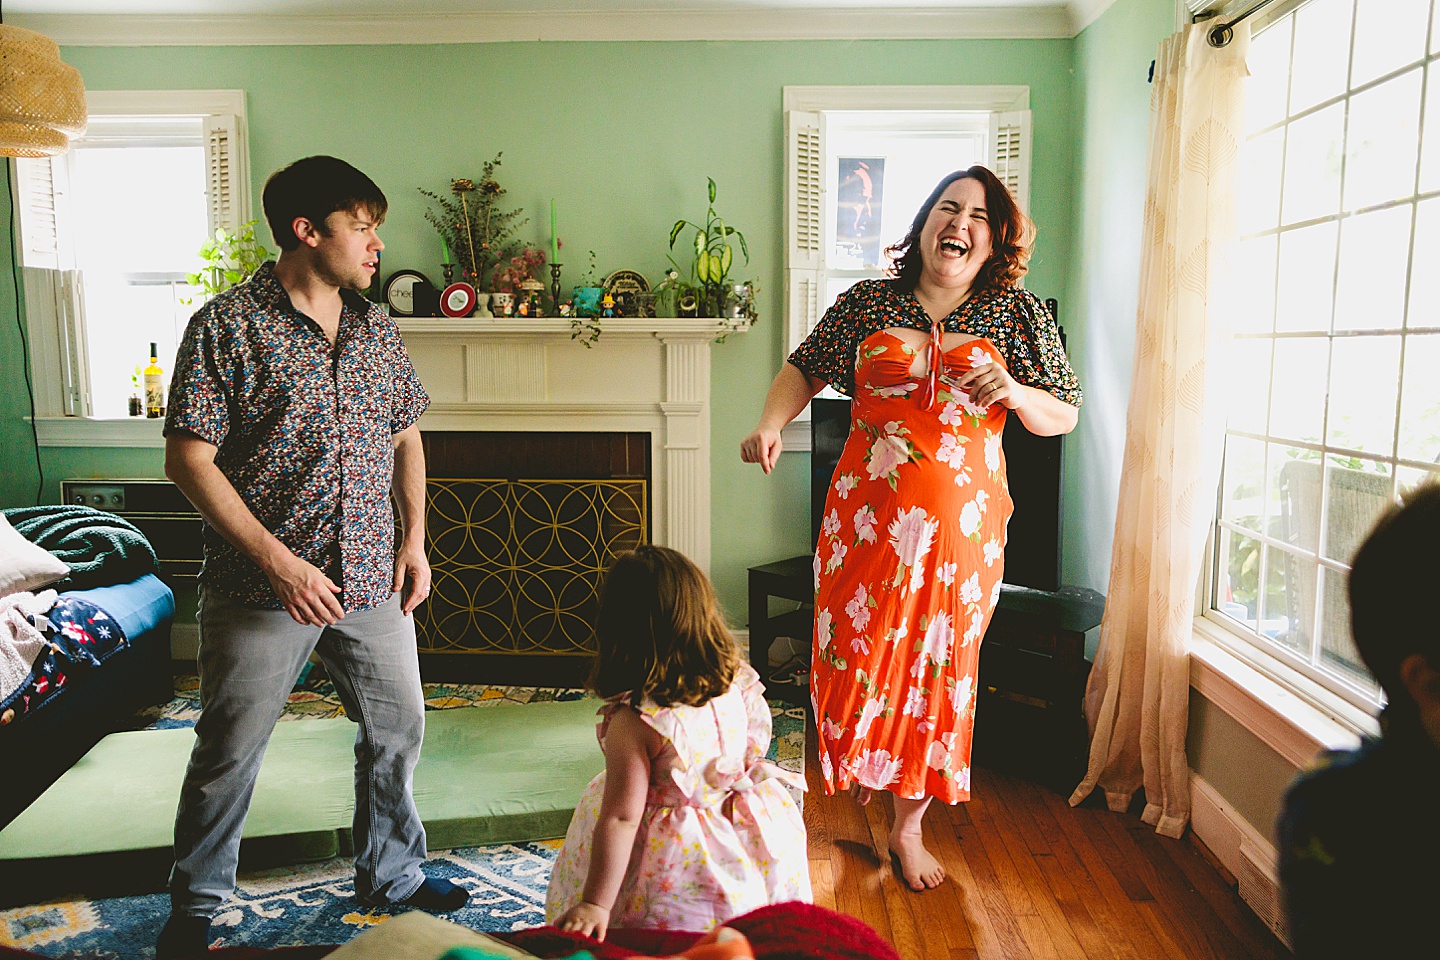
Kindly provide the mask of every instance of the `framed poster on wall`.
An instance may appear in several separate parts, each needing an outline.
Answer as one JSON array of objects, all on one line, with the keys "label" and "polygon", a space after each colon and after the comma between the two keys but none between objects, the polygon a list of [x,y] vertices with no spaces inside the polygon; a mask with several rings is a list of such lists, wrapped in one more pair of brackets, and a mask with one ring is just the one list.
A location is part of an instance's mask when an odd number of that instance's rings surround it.
[{"label": "framed poster on wall", "polygon": [[832,267],[840,269],[873,269],[881,266],[881,215],[883,202],[884,158],[865,158],[839,157],[838,163],[835,242]]}]

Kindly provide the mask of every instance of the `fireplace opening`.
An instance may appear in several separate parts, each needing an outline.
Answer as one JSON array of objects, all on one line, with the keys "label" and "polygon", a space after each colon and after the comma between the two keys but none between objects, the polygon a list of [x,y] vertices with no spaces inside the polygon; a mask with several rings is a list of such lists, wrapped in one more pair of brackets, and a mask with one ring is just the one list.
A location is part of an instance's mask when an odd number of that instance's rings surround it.
[{"label": "fireplace opening", "polygon": [[433,574],[432,595],[415,611],[422,675],[426,681],[564,686],[582,685],[594,651],[593,628],[602,573],[618,555],[650,541],[650,434],[607,432],[422,432],[427,462],[427,548]]}]

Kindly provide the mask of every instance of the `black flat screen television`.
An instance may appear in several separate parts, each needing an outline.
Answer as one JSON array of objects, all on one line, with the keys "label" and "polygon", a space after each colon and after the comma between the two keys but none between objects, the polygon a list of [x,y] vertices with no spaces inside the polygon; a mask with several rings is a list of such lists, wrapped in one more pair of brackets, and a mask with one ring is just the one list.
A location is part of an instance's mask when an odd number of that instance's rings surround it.
[{"label": "black flat screen television", "polygon": [[[1038,437],[1027,430],[1016,416],[1007,417],[1003,443],[1010,494],[1015,507],[1008,526],[1004,582],[1009,585],[1054,592],[1060,588],[1062,451],[1063,437]],[[817,398],[811,402],[812,428],[812,464],[811,487],[812,549],[818,541],[826,497],[850,428],[850,400]]]}]

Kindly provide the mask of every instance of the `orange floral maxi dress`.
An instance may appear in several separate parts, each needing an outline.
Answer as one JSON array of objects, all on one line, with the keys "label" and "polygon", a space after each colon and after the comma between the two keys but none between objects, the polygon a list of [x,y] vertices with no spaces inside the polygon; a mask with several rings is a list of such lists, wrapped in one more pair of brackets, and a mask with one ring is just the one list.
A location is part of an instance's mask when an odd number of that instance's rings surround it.
[{"label": "orange floral maxi dress", "polygon": [[819,731],[820,761],[827,793],[857,784],[914,799],[932,796],[952,804],[970,798],[970,760],[980,642],[1000,596],[1007,523],[1012,511],[1001,444],[1006,407],[973,405],[953,381],[974,367],[1004,360],[992,342],[980,336],[944,352],[938,323],[925,347],[924,376],[910,373],[918,350],[885,329],[861,340],[855,368],[851,429],[828,494],[815,561],[816,598],[811,691]]}]

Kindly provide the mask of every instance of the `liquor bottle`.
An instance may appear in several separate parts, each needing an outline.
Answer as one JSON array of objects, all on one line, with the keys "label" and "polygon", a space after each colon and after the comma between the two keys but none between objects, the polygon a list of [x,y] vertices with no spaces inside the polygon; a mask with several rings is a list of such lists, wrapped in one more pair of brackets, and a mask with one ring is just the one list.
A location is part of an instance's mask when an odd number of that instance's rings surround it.
[{"label": "liquor bottle", "polygon": [[158,363],[157,343],[151,342],[149,363],[143,371],[145,390],[145,410],[147,418],[159,418],[165,416],[163,372]]}]

